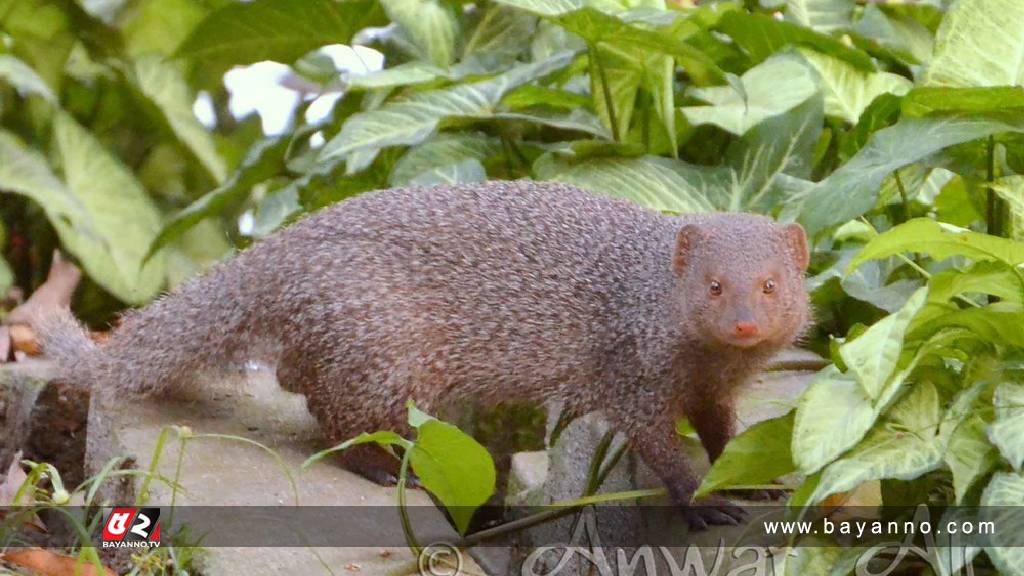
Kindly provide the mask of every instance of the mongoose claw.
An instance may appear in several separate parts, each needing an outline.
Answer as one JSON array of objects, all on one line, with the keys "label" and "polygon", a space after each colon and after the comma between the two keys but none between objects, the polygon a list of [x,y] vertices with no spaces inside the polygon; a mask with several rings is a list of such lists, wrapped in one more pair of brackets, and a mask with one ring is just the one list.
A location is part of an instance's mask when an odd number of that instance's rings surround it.
[{"label": "mongoose claw", "polygon": [[704,530],[713,525],[738,525],[746,516],[746,511],[741,507],[733,504],[724,498],[712,497],[704,499],[701,503],[688,504],[684,509],[684,514],[691,530]]},{"label": "mongoose claw", "polygon": [[729,490],[724,492],[737,499],[751,501],[774,501],[784,499],[787,495],[787,491],[776,489],[756,489],[752,490]]}]

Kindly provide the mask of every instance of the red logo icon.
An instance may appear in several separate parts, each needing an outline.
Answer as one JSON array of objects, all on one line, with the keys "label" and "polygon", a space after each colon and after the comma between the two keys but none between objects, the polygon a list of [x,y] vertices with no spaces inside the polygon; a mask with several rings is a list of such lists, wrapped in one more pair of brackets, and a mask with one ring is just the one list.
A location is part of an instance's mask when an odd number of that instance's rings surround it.
[{"label": "red logo icon", "polygon": [[147,508],[120,507],[111,509],[104,524],[102,539],[102,548],[147,548],[159,546],[160,542],[159,508]]}]

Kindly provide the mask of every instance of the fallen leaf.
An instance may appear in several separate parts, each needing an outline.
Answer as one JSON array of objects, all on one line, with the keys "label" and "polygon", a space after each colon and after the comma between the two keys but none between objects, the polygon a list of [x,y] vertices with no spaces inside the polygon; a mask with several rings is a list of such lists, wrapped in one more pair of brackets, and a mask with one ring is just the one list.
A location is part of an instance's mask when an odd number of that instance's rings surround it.
[{"label": "fallen leaf", "polygon": [[29,356],[37,356],[42,353],[32,328],[24,324],[15,324],[6,327],[15,353],[21,352]]},{"label": "fallen leaf", "polygon": [[[58,554],[49,550],[40,548],[32,548],[30,549],[9,551],[0,555],[0,559],[29,569],[45,576],[99,576],[91,563],[83,562],[77,571],[78,559],[73,557]],[[106,576],[116,576],[115,572],[105,566],[101,575]]]},{"label": "fallen leaf", "polygon": [[14,456],[4,478],[3,482],[0,482],[0,507],[11,506],[14,502],[14,497],[18,490],[27,479],[27,475],[22,468],[20,464],[22,456],[22,451],[17,451]]},{"label": "fallen leaf", "polygon": [[55,251],[47,278],[23,304],[12,310],[5,320],[6,325],[29,324],[38,313],[57,308],[68,308],[75,290],[81,278],[81,270],[71,262],[64,260],[60,253]]}]

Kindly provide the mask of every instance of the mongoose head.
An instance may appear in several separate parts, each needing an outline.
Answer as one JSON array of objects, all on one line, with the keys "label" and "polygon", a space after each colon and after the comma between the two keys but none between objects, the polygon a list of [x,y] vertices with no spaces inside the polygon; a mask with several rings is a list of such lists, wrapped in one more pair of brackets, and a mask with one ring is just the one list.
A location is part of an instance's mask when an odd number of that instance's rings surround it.
[{"label": "mongoose head", "polygon": [[804,275],[809,259],[805,233],[799,224],[777,224],[767,217],[744,214],[713,214],[694,217],[681,227],[677,236],[673,264],[683,304],[683,320],[705,344],[748,349],[758,345],[786,346],[803,331],[808,320],[808,298],[804,286]]}]

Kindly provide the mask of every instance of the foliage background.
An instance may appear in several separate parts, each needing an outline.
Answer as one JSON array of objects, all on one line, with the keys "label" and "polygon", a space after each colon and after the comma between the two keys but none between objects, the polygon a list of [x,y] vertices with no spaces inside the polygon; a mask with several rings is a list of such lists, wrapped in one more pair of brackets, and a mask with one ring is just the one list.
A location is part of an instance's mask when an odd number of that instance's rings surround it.
[{"label": "foliage background", "polygon": [[[0,294],[15,285],[27,292],[43,280],[53,248],[60,246],[80,263],[90,279],[75,301],[78,315],[100,325],[125,306],[135,306],[307,212],[378,187],[519,178],[563,181],[669,212],[747,210],[801,222],[811,235],[814,260],[809,280],[819,324],[807,344],[835,361],[811,384],[794,413],[741,436],[709,476],[704,489],[767,481],[762,472],[801,474],[793,505],[811,504],[869,481],[880,481],[885,502],[1024,503],[1024,385],[1021,377],[1023,274],[1024,168],[1024,4],[1016,0],[750,0],[742,2],[635,0],[130,0],[0,0]],[[301,103],[286,133],[266,138],[256,117],[233,118],[222,78],[227,69],[267,59],[291,65],[286,82],[301,94]],[[359,43],[384,53],[385,69],[361,75],[337,69],[318,47]],[[992,547],[965,560],[993,564],[1005,574],[1021,574],[1022,549]],[[802,547],[795,562],[844,566],[840,550]],[[303,111],[324,93],[340,95],[326,120],[310,124]],[[216,124],[207,129],[192,112],[199,93],[211,100]],[[790,455],[767,467],[757,454]]]}]

